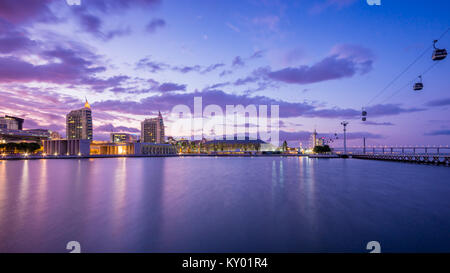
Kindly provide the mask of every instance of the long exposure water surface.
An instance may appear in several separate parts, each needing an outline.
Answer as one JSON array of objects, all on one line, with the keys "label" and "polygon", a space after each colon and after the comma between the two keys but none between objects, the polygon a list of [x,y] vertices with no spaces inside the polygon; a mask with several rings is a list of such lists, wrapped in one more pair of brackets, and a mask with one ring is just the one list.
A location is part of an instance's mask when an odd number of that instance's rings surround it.
[{"label": "long exposure water surface", "polygon": [[68,252],[65,245],[70,241],[79,241],[83,252],[367,252],[366,245],[370,240],[380,241],[382,252],[421,252],[450,251],[450,168],[444,167],[351,159],[314,159],[291,157],[175,157],[171,158],[122,158],[98,159],[0,161],[0,252]]}]

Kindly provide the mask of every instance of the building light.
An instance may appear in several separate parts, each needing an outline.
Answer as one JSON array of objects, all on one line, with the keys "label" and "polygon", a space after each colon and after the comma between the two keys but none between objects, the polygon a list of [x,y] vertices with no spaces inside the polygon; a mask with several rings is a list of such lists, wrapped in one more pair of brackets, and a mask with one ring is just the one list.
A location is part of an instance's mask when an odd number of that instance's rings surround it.
[{"label": "building light", "polygon": [[43,153],[42,156],[45,157],[46,155],[46,153]]},{"label": "building light", "polygon": [[27,157],[28,157],[28,153],[25,153],[24,156]]}]

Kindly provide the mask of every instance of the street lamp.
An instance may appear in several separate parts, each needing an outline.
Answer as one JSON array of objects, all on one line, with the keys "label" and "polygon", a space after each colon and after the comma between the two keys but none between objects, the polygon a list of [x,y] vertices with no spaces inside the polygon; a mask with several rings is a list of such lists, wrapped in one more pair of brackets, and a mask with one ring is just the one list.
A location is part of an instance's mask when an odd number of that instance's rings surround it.
[{"label": "street lamp", "polygon": [[341,121],[341,125],[343,125],[344,137],[344,153],[346,156],[347,152],[346,139],[346,127],[349,123],[347,121],[343,121],[342,123]]}]

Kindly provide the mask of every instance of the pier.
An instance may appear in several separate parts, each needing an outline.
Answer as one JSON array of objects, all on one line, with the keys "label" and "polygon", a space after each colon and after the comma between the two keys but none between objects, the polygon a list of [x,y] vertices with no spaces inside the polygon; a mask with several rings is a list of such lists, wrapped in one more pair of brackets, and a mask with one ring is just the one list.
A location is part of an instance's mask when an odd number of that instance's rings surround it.
[{"label": "pier", "polygon": [[371,160],[378,160],[402,162],[424,164],[443,165],[450,166],[450,147],[446,146],[437,146],[433,147],[429,146],[380,146],[376,147],[352,147],[353,151],[348,154],[353,158]]},{"label": "pier", "polygon": [[407,154],[355,154],[350,157],[358,159],[375,160],[393,161],[402,162],[413,163],[426,164],[441,165],[450,166],[450,155],[422,154],[423,155],[415,154],[417,155]]}]

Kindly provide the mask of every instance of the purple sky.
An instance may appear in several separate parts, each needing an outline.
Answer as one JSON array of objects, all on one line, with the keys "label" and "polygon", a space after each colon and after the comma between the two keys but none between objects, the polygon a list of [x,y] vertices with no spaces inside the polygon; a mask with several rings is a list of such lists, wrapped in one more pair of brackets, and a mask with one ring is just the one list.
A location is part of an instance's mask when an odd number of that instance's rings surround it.
[{"label": "purple sky", "polygon": [[[285,1],[251,0],[232,1],[130,0],[82,0],[80,5],[70,5],[65,0],[1,0],[0,5],[0,113],[26,118],[25,128],[48,128],[65,134],[65,116],[70,110],[83,107],[86,96],[93,109],[95,139],[105,139],[111,131],[139,132],[140,121],[161,111],[169,128],[174,117],[168,114],[175,104],[192,105],[194,96],[202,96],[204,105],[217,104],[225,108],[225,104],[276,104],[280,106],[280,140],[287,140],[296,146],[300,142],[306,144],[310,133],[315,129],[324,137],[343,131],[339,123],[344,119],[350,122],[348,128],[351,145],[361,145],[363,136],[367,136],[369,145],[448,145],[450,141],[450,95],[449,60],[444,60],[432,67],[430,44],[450,27],[450,18],[447,13],[450,7],[449,1],[382,1],[382,6],[370,6],[364,1],[349,0]],[[428,47],[427,52],[405,73],[378,96],[379,92]],[[420,93],[412,91],[412,80],[424,71],[423,80],[425,87]],[[439,41],[438,46],[450,48],[450,32]],[[368,122],[359,121],[363,105],[368,113]]]}]

